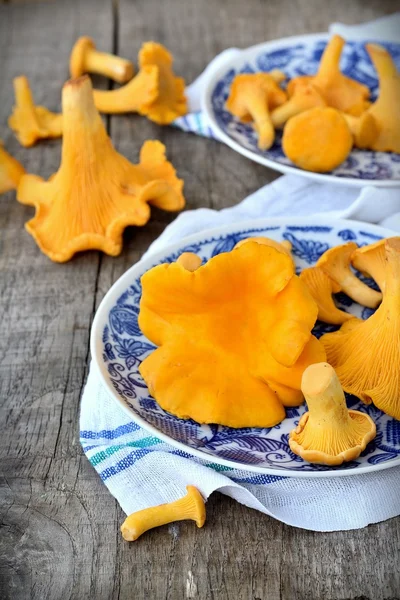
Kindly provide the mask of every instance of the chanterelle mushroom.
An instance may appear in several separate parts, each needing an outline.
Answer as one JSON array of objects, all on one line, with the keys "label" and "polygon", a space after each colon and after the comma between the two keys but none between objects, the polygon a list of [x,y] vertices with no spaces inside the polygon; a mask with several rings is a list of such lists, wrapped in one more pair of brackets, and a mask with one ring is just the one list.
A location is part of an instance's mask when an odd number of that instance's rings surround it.
[{"label": "chanterelle mushroom", "polygon": [[349,127],[354,139],[354,145],[358,148],[363,149],[371,147],[379,135],[379,127],[377,122],[373,115],[368,112],[364,112],[361,116],[357,117],[346,113],[342,113]]},{"label": "chanterelle mushroom", "polygon": [[86,73],[96,73],[110,78],[119,83],[125,83],[133,77],[134,70],[132,62],[126,59],[107,53],[97,51],[93,41],[90,37],[84,36],[77,40],[72,50],[70,58],[70,72],[71,78],[77,78]]},{"label": "chanterelle mushroom", "polygon": [[291,253],[292,245],[290,241],[284,240],[280,242],[267,237],[257,236],[259,237],[251,237],[241,240],[236,244],[235,248],[238,248],[244,244],[250,242],[255,242],[264,245],[270,246],[275,248],[280,251],[285,253],[291,257]]},{"label": "chanterelle mushroom", "polygon": [[37,140],[47,138],[54,138],[61,137],[62,133],[62,114],[54,113],[42,106],[35,106],[28,79],[24,76],[19,76],[13,80],[16,103],[8,120],[8,125],[15,133],[20,143],[25,147],[29,147],[35,144]]},{"label": "chanterelle mushroom", "polygon": [[[358,248],[353,253],[351,256],[351,263],[356,269],[365,275],[372,277],[383,293],[385,285],[386,255],[385,248],[386,239],[382,239],[376,243]],[[400,240],[400,236],[394,239]]]},{"label": "chanterelle mushroom", "polygon": [[185,94],[185,83],[184,79],[175,75],[173,71],[173,58],[170,52],[161,44],[149,41],[143,44],[139,53],[139,65],[141,69],[154,65],[158,68],[159,86],[158,96],[151,102],[142,107],[141,113],[151,120],[161,125],[165,125],[170,123],[175,119],[187,113],[187,102]]},{"label": "chanterelle mushroom", "polygon": [[186,520],[193,520],[199,528],[203,527],[206,517],[205,503],[199,491],[194,486],[188,485],[186,495],[178,500],[170,503],[152,507],[136,512],[128,516],[121,527],[121,531],[123,538],[127,541],[135,541],[145,532],[151,529],[159,526],[177,521]]},{"label": "chanterelle mushroom", "polygon": [[21,164],[5,150],[0,139],[0,194],[16,188],[21,178],[24,174],[25,170]]},{"label": "chanterelle mushroom", "polygon": [[282,141],[282,147],[286,156],[298,167],[315,172],[325,172],[333,170],[345,160],[352,149],[353,139],[349,127],[340,112],[333,108],[325,106],[318,106],[301,112],[289,119],[285,126]]},{"label": "chanterelle mushroom", "polygon": [[267,73],[255,73],[253,74],[241,74],[236,76],[232,83],[229,96],[226,103],[226,109],[244,122],[253,122],[258,135],[258,147],[263,150],[269,149],[272,145],[274,141],[275,135],[274,127],[271,120],[270,111],[284,103],[286,99],[286,94],[279,86],[271,75]]},{"label": "chanterelle mushroom", "polygon": [[340,291],[340,286],[334,281],[319,267],[311,267],[303,270],[300,274],[300,278],[307,286],[311,294],[318,306],[318,319],[326,323],[337,324],[341,324],[354,316],[341,310],[335,305],[332,294]]},{"label": "chanterelle mushroom", "polygon": [[182,194],[183,181],[177,178],[174,168],[165,158],[165,147],[159,141],[146,141],[141,150],[139,165],[134,165],[116,151],[112,145],[99,114],[94,106],[90,78],[86,75],[78,79],[68,81],[64,86],[62,94],[64,130],[61,165],[58,171],[47,181],[33,175],[24,175],[18,187],[18,199],[21,203],[36,206],[36,216],[26,224],[26,229],[32,234],[42,251],[54,261],[62,262],[69,260],[75,252],[91,249],[98,249],[111,255],[118,255],[122,247],[122,232],[127,225],[144,225],[150,217],[149,202],[166,210],[176,211],[184,206],[184,198]]},{"label": "chanterelle mushroom", "polygon": [[339,285],[342,291],[355,301],[367,307],[376,308],[382,300],[382,294],[374,290],[358,279],[354,273],[350,270],[350,262],[352,254],[357,248],[357,244],[353,242],[349,242],[345,244],[331,248],[324,253],[317,262],[316,266],[321,268],[332,279]]},{"label": "chanterelle mushroom", "polygon": [[159,71],[157,66],[152,65],[142,67],[135,77],[122,87],[108,91],[106,90],[93,90],[93,97],[96,108],[102,113],[110,114],[114,114],[130,112],[142,112],[146,106],[153,102],[157,97],[159,93]]},{"label": "chanterelle mushroom", "polygon": [[400,238],[388,238],[385,244],[386,259],[385,274],[385,283],[382,303],[372,316],[353,325],[351,320],[345,323],[339,331],[323,335],[321,340],[327,352],[327,359],[335,369],[345,391],[357,396],[367,403],[373,403],[384,412],[400,420],[400,308]]},{"label": "chanterelle mushroom", "polygon": [[301,388],[307,402],[308,410],[301,418],[296,429],[291,431],[289,438],[289,446],[293,452],[309,462],[336,466],[348,461],[355,460],[376,435],[376,427],[370,416],[359,411],[347,409],[344,393],[334,370],[327,362],[310,365],[303,373]]},{"label": "chanterelle mushroom", "polygon": [[316,87],[309,83],[305,83],[295,86],[292,95],[285,103],[273,110],[270,117],[275,128],[280,128],[292,117],[306,110],[319,106],[326,106],[326,101]]},{"label": "chanterelle mushroom", "polygon": [[368,146],[371,150],[388,152],[388,151],[400,153],[400,75],[392,58],[388,51],[382,47],[376,44],[367,44],[366,48],[377,71],[379,78],[379,94],[378,98],[368,110],[368,114],[372,115],[378,124],[379,134]]},{"label": "chanterelle mushroom", "polygon": [[339,65],[342,50],[345,44],[345,40],[340,35],[333,35],[328,43],[322,56],[317,74],[313,77],[312,82],[322,93],[328,105],[337,109],[357,116],[363,113],[366,107],[365,101],[368,99],[370,92],[368,87],[342,74]]}]

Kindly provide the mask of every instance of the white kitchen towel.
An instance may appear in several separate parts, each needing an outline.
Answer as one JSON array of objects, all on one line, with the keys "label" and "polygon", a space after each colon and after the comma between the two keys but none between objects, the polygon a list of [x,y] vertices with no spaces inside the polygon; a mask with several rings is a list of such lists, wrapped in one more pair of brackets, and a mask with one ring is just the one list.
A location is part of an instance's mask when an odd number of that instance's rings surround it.
[{"label": "white kitchen towel", "polygon": [[[174,501],[184,495],[186,484],[194,484],[206,499],[216,489],[250,507],[265,513],[290,525],[317,531],[328,531],[354,529],[400,515],[400,467],[393,468],[368,474],[336,478],[293,478],[258,474],[222,466],[195,458],[159,440],[134,423],[103,387],[93,364],[82,398],[80,421],[80,439],[85,454],[126,514],[162,503]],[[147,252],[153,252],[192,233],[211,227],[252,218],[283,215],[300,216],[323,214],[330,217],[353,218],[374,222],[383,220],[383,225],[400,229],[400,214],[393,216],[395,212],[400,211],[398,190],[385,190],[385,194],[372,188],[355,189],[311,183],[299,176],[284,176],[253,194],[236,206],[219,212],[207,209],[200,209],[182,214],[168,227]],[[207,136],[207,130],[203,128],[202,134]],[[193,122],[198,118],[192,114]]]}]

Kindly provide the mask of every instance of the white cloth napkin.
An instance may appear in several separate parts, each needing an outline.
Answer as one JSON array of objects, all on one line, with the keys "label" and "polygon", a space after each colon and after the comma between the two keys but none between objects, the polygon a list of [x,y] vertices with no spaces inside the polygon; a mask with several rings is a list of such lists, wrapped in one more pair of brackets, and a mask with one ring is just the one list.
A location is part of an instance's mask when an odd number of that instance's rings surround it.
[{"label": "white cloth napkin", "polygon": [[[80,428],[80,439],[85,454],[126,514],[162,503],[174,501],[184,495],[186,484],[194,484],[206,499],[217,490],[248,506],[294,526],[317,531],[345,530],[359,528],[400,514],[400,468],[396,467],[370,474],[330,478],[293,478],[258,474],[220,466],[191,456],[159,440],[134,423],[102,386],[96,367],[92,365],[81,403]],[[359,190],[310,182],[301,177],[289,175],[280,178],[250,196],[237,206],[219,212],[207,209],[200,209],[184,213],[175,220],[152,245],[147,253],[153,252],[192,233],[211,227],[252,218],[290,214],[301,216],[323,214],[327,217],[353,218],[382,224],[400,230],[400,211],[399,189],[381,191],[368,187]],[[195,112],[177,121],[176,126],[210,137],[211,133],[200,112]],[[187,89],[192,109],[198,110],[197,98],[203,79],[199,79]],[[345,35],[352,38],[357,33],[363,36],[361,27],[346,29]],[[206,70],[205,75],[226,57],[220,54]],[[386,21],[381,19],[378,23],[381,30],[377,38],[382,39]],[[340,33],[342,26],[336,24],[331,28]],[[374,36],[368,28],[368,36]],[[400,24],[393,29],[399,31]],[[400,14],[394,17],[399,21]]]}]

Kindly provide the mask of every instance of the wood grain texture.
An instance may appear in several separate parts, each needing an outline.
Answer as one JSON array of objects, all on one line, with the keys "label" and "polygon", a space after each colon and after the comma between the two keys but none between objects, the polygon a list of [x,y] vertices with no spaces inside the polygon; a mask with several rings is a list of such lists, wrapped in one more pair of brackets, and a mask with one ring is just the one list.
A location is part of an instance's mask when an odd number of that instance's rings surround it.
[{"label": "wood grain texture", "polygon": [[[0,483],[0,599],[179,600],[185,598],[228,600],[386,600],[400,598],[400,518],[357,531],[323,534],[294,529],[242,506],[217,493],[207,503],[207,525],[200,531],[191,523],[181,523],[150,532],[134,544],[123,543],[117,528],[125,516],[82,454],[78,439],[78,402],[87,371],[89,333],[94,310],[112,283],[139,257],[174,217],[156,210],[147,227],[127,229],[123,253],[117,259],[89,252],[64,265],[53,264],[40,252],[22,227],[33,211],[17,203],[12,192],[0,197]],[[166,44],[176,56],[176,70],[190,82],[216,53],[228,46],[246,46],[276,37],[326,30],[331,21],[360,22],[397,10],[397,2],[388,0],[322,2],[317,0],[244,1],[234,0],[96,0],[64,2],[2,4],[0,8],[0,135],[8,148],[31,172],[47,177],[59,167],[60,141],[45,142],[32,149],[22,149],[5,125],[12,105],[12,77],[24,72],[30,78],[36,100],[55,110],[59,107],[61,85],[67,77],[67,62],[70,49],[78,34],[92,35],[103,50],[116,50],[122,55],[135,61],[141,42],[151,38]],[[135,115],[111,117],[107,123],[116,147],[134,161],[144,140],[152,136],[166,143],[168,156],[184,179],[188,208],[231,206],[278,175],[243,158],[221,144],[168,128],[161,128]],[[96,87],[108,84],[97,77]]]}]

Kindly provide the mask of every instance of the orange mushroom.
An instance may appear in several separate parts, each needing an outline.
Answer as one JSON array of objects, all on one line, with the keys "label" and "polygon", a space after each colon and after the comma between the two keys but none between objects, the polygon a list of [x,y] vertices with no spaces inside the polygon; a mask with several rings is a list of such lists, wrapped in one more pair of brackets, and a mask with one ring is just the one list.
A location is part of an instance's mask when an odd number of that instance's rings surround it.
[{"label": "orange mushroom", "polygon": [[132,62],[126,59],[111,54],[97,51],[93,40],[90,37],[84,36],[77,40],[72,50],[70,58],[70,72],[71,78],[77,78],[86,73],[95,73],[106,76],[115,81],[122,84],[127,82],[133,77],[134,69]]},{"label": "orange mushroom", "polygon": [[24,76],[19,76],[13,80],[16,103],[8,120],[8,125],[15,133],[20,143],[25,147],[29,147],[35,144],[39,139],[62,137],[62,114],[54,113],[42,106],[35,106],[28,79]]},{"label": "orange mushroom", "polygon": [[192,272],[196,270],[201,266],[202,262],[202,258],[194,253],[188,252],[184,252],[179,256],[177,260],[177,264],[179,264],[185,269]]},{"label": "orange mushroom", "polygon": [[21,178],[24,174],[25,170],[21,164],[5,150],[0,139],[0,194],[4,193],[12,189],[16,189]]},{"label": "orange mushroom", "polygon": [[159,91],[159,71],[157,66],[153,65],[149,65],[141,68],[137,75],[125,85],[119,88],[108,91],[104,90],[93,90],[93,97],[95,106],[101,113],[114,114],[132,112],[141,112],[145,110],[144,107],[150,104],[158,97]]},{"label": "orange mushroom", "polygon": [[191,520],[195,521],[198,528],[203,527],[206,517],[205,503],[199,491],[194,486],[188,485],[186,495],[177,501],[152,507],[133,513],[127,517],[121,527],[122,537],[127,541],[136,541],[142,534],[151,529],[163,525],[178,521],[187,520]]},{"label": "orange mushroom", "polygon": [[322,173],[331,171],[340,165],[347,157],[351,151],[353,143],[353,137],[345,120],[338,110],[328,107],[316,107],[300,113],[289,119],[285,126],[282,141],[282,147],[285,154],[295,165],[305,170]]},{"label": "orange mushroom", "polygon": [[17,198],[21,203],[36,206],[36,216],[26,224],[26,229],[32,234],[42,251],[54,261],[61,262],[69,260],[74,253],[89,249],[97,249],[114,256],[120,253],[122,246],[122,232],[127,225],[144,225],[150,217],[149,202],[163,209],[174,211],[181,209],[185,203],[182,193],[183,182],[177,178],[174,168],[165,158],[165,147],[159,141],[146,141],[141,150],[139,165],[133,165],[113,148],[102,121],[93,103],[92,87],[88,75],[75,80],[70,80],[64,86],[62,95],[64,130],[61,164],[58,171],[47,181],[33,175],[25,175],[20,181]]},{"label": "orange mushroom", "polygon": [[351,269],[351,258],[354,252],[357,248],[357,244],[353,242],[349,242],[329,249],[317,260],[316,266],[322,269],[340,288],[345,293],[355,301],[370,308],[376,308],[382,300],[382,294],[374,290],[358,279]]},{"label": "orange mushroom", "polygon": [[326,106],[326,102],[321,94],[315,86],[310,83],[303,83],[296,85],[290,98],[285,103],[273,110],[270,117],[275,128],[281,128],[290,118],[307,110],[319,106]]},{"label": "orange mushroom", "polygon": [[241,74],[236,76],[232,82],[229,96],[226,102],[226,109],[232,114],[240,119],[244,122],[253,122],[258,135],[258,147],[263,150],[268,150],[272,145],[275,138],[275,133],[270,114],[271,110],[284,103],[286,99],[286,94],[279,86],[271,75],[267,73],[257,73],[253,74]]},{"label": "orange mushroom", "polygon": [[387,50],[376,44],[367,44],[366,48],[378,73],[379,79],[379,94],[378,98],[368,110],[368,114],[374,118],[377,124],[379,132],[377,136],[368,144],[368,148],[377,151],[400,153],[400,75],[392,58]]},{"label": "orange mushroom", "polygon": [[293,452],[309,462],[337,466],[356,459],[376,435],[376,427],[370,416],[362,412],[347,409],[344,393],[334,369],[327,362],[309,365],[303,374],[301,388],[307,402],[308,410],[301,418],[296,429],[291,431],[289,438],[289,446]]},{"label": "orange mushroom", "polygon": [[339,309],[334,302],[332,294],[340,291],[340,286],[333,280],[319,267],[311,267],[303,270],[300,274],[300,278],[307,286],[318,306],[318,319],[326,323],[337,324],[341,324],[354,316]]},{"label": "orange mushroom", "polygon": [[323,335],[321,341],[326,349],[328,362],[334,367],[345,391],[358,397],[368,404],[372,402],[380,409],[396,419],[400,419],[400,312],[400,238],[388,238],[385,243],[386,254],[383,298],[382,303],[371,317],[363,321],[345,323],[338,332]]},{"label": "orange mushroom", "polygon": [[139,53],[139,65],[141,69],[155,65],[158,69],[159,83],[159,91],[157,96],[154,100],[142,107],[141,113],[151,120],[161,125],[169,124],[177,118],[187,113],[187,101],[185,95],[185,82],[183,78],[175,76],[172,67],[173,61],[173,57],[163,45],[153,42],[146,42],[142,47]]},{"label": "orange mushroom", "polygon": [[317,74],[312,78],[312,84],[320,90],[328,105],[341,111],[358,116],[364,112],[366,108],[365,103],[369,96],[370,92],[368,87],[342,74],[339,66],[342,50],[345,44],[345,40],[340,35],[333,35],[329,41],[322,56]]},{"label": "orange mushroom", "polygon": [[[375,243],[357,248],[354,251],[351,255],[352,266],[365,275],[373,278],[378,285],[381,291],[383,292],[385,288],[386,255],[385,245],[387,241],[383,239]],[[392,239],[400,240],[400,236]]]},{"label": "orange mushroom", "polygon": [[354,145],[358,148],[363,149],[370,148],[377,138],[379,134],[379,125],[373,115],[368,112],[364,112],[361,116],[357,117],[345,113],[341,113],[345,119],[354,138]]},{"label": "orange mushroom", "polygon": [[201,423],[217,423],[235,427],[270,427],[280,422],[285,416],[284,405],[292,405],[301,403],[300,386],[301,374],[310,363],[325,359],[321,344],[310,334],[317,316],[317,307],[306,287],[295,274],[294,262],[288,255],[270,246],[249,242],[232,251],[215,256],[200,268],[191,272],[174,263],[157,265],[142,276],[142,294],[138,324],[145,336],[159,347],[140,364],[140,372],[152,394],[162,408],[181,418],[191,418]]},{"label": "orange mushroom", "polygon": [[241,240],[236,244],[235,248],[239,248],[244,244],[250,242],[254,242],[276,248],[277,250],[285,253],[291,257],[291,252],[292,246],[291,242],[287,241],[288,240],[283,240],[280,242],[267,237],[259,236],[257,237],[251,237]]}]

